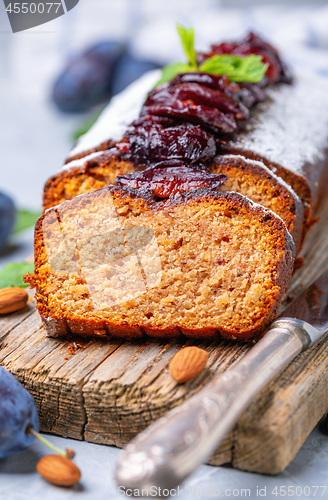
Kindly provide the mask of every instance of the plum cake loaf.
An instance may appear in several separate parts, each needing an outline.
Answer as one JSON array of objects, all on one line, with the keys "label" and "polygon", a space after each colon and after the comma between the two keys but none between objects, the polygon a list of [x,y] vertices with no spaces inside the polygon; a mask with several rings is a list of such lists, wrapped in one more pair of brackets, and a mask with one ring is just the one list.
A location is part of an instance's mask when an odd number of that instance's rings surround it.
[{"label": "plum cake loaf", "polygon": [[328,158],[328,85],[320,79],[298,76],[292,84],[281,84],[265,89],[269,96],[264,102],[256,104],[251,111],[249,119],[244,121],[244,128],[233,134],[224,134],[225,141],[217,145],[218,134],[213,134],[199,125],[181,124],[170,126],[155,123],[155,118],[137,122],[117,145],[109,150],[95,153],[66,164],[63,170],[49,179],[45,186],[43,198],[44,210],[79,195],[115,182],[117,175],[121,175],[145,168],[151,163],[166,158],[175,158],[204,163],[211,169],[215,169],[215,160],[218,154],[236,154],[262,162],[278,177],[286,182],[302,201],[304,213],[304,233],[309,226],[316,206],[321,196],[320,187],[325,186]]},{"label": "plum cake loaf", "polygon": [[[162,172],[164,183],[158,181],[159,172],[155,168],[141,173],[143,187],[134,189],[126,185],[106,187],[63,203],[49,210],[38,220],[36,228],[35,273],[27,278],[37,289],[37,306],[47,332],[51,336],[74,334],[131,338],[146,335],[153,337],[175,337],[181,333],[193,337],[214,338],[219,334],[230,339],[249,340],[260,334],[268,323],[276,316],[283,295],[290,281],[295,257],[295,245],[283,221],[277,215],[237,193],[215,191],[217,185],[223,182],[226,176],[194,172],[188,187],[179,166],[164,168]],[[171,168],[176,172],[167,173]]]},{"label": "plum cake loaf", "polygon": [[[144,168],[149,164],[169,159],[183,159],[191,163],[209,162],[221,151],[221,147],[232,134],[243,128],[250,115],[250,110],[255,109],[258,103],[266,99],[266,88],[284,82],[285,86],[291,83],[290,75],[275,49],[255,35],[251,34],[244,40],[235,44],[224,44],[213,46],[207,54],[198,53],[198,63],[207,63],[223,54],[230,54],[229,59],[237,54],[242,56],[251,54],[262,59],[267,65],[258,83],[236,83],[227,76],[207,73],[203,71],[191,72],[176,75],[172,80],[155,88],[161,74],[158,70],[150,72],[135,82],[113,99],[89,132],[80,138],[67,159],[62,171],[48,180],[44,190],[44,209],[49,208],[66,200],[114,182],[117,175]],[[102,154],[105,149],[108,153]]]},{"label": "plum cake loaf", "polygon": [[[178,74],[169,81],[156,85],[158,73],[150,73],[117,96],[91,130],[76,145],[62,171],[47,181],[44,192],[44,213],[37,223],[35,237],[35,272],[25,280],[37,288],[37,306],[49,336],[72,334],[129,337],[148,335],[158,337],[175,336],[181,333],[194,337],[214,337],[219,334],[229,338],[248,340],[258,337],[277,314],[284,293],[291,279],[295,258],[312,218],[328,169],[328,87],[319,80],[299,76],[293,80],[275,49],[253,33],[241,42],[216,45],[206,54],[197,53],[198,70]],[[247,81],[247,73],[232,76],[213,73],[213,64],[222,63],[227,55],[237,71],[250,56],[257,69],[257,80]]]}]

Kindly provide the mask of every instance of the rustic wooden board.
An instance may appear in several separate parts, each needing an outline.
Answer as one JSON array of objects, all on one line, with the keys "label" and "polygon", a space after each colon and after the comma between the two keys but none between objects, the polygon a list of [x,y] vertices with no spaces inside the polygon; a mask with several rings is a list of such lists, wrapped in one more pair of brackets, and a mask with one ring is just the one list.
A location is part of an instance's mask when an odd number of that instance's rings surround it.
[{"label": "rustic wooden board", "polygon": [[[115,340],[109,342],[85,341],[75,338],[67,340],[51,339],[46,337],[38,314],[31,301],[22,311],[0,318],[0,363],[14,374],[34,396],[38,407],[42,431],[92,442],[122,446],[150,423],[203,387],[211,378],[221,372],[246,353],[251,346],[222,340],[212,341],[197,341],[182,339],[171,341],[158,341],[154,340],[127,342]],[[209,462],[214,465],[230,464],[234,467],[251,471],[272,474],[282,471],[293,458],[304,441],[328,407],[328,335],[320,343],[301,355],[261,393],[242,416],[233,430],[226,438]],[[282,309],[328,267],[328,196],[322,204],[319,214],[320,221],[309,231],[301,254],[305,259],[305,265],[295,273],[293,281],[286,295]],[[173,355],[184,345],[197,345],[209,352],[209,362],[206,369],[196,379],[181,385],[175,383],[168,374],[168,364]]]}]

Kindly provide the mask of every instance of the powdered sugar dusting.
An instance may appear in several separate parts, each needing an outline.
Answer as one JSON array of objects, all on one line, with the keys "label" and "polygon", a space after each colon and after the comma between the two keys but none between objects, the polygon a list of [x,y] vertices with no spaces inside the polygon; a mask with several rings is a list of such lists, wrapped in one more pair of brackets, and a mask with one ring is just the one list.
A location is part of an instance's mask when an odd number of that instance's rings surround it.
[{"label": "powdered sugar dusting", "polygon": [[100,152],[95,152],[88,155],[82,158],[75,160],[63,165],[62,170],[65,170],[76,167],[80,167],[82,166],[88,161],[94,158],[103,154],[105,152],[103,151],[98,151]]},{"label": "powdered sugar dusting", "polygon": [[161,76],[161,70],[153,70],[148,72],[140,78],[131,84],[124,90],[112,98],[110,102],[91,129],[79,139],[76,145],[70,153],[68,157],[73,157],[84,152],[95,148],[104,142],[109,140],[117,141],[121,140],[129,124],[138,117],[145,100],[148,92],[153,88]]},{"label": "powdered sugar dusting", "polygon": [[313,164],[317,161],[323,159],[324,150],[328,145],[328,85],[326,81],[312,75],[310,76],[298,75],[293,85],[284,84],[267,89],[269,100],[257,106],[257,112],[248,122],[246,126],[246,132],[239,133],[237,138],[228,145],[234,148],[240,148],[254,152],[272,162],[276,163],[297,174],[304,174],[304,164]]}]

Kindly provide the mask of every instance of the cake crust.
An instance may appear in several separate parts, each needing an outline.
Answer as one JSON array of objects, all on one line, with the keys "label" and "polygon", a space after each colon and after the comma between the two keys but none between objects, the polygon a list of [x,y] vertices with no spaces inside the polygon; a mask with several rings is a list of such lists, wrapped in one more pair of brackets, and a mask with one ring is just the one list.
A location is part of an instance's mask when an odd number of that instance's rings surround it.
[{"label": "cake crust", "polygon": [[67,166],[67,168],[49,178],[45,184],[43,194],[43,209],[46,210],[65,201],[70,200],[81,194],[85,194],[94,190],[102,188],[110,184],[115,184],[117,175],[124,175],[133,172],[136,168],[131,162],[123,160],[116,155],[113,148],[92,159],[88,159],[82,160],[79,166]]},{"label": "cake crust", "polygon": [[304,215],[303,205],[300,199],[295,192],[282,178],[275,174],[262,162],[246,158],[240,155],[225,155],[221,156],[217,156],[209,166],[211,173],[224,173],[227,177],[227,179],[220,188],[220,191],[235,191],[240,193],[249,198],[253,201],[271,210],[283,219],[289,232],[293,238],[296,247],[297,253],[300,251],[304,233],[303,229]]}]

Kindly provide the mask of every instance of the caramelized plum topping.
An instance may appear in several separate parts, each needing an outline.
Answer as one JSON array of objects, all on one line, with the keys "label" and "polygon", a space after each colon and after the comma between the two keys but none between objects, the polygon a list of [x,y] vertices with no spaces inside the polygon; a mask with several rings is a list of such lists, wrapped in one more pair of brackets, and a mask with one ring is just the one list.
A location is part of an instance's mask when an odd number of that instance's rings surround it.
[{"label": "caramelized plum topping", "polygon": [[223,92],[227,95],[231,97],[239,93],[240,87],[237,83],[229,81],[228,75],[217,75],[200,72],[191,72],[189,73],[182,73],[177,75],[169,84],[169,86],[174,86],[178,84],[195,83]]},{"label": "caramelized plum topping", "polygon": [[264,92],[259,85],[254,83],[250,84],[248,83],[238,84],[234,82],[230,82],[227,75],[218,76],[200,72],[193,72],[191,73],[183,73],[178,75],[170,82],[168,86],[173,86],[182,83],[184,84],[189,83],[197,83],[205,87],[212,88],[222,92],[236,101],[242,103],[246,108],[250,108],[255,104],[264,100],[266,96]]},{"label": "caramelized plum topping", "polygon": [[279,71],[280,73],[278,81],[288,83],[292,83],[293,77],[291,71],[281,58],[279,53],[277,49],[257,35],[251,32],[245,37],[245,41],[249,43],[253,48],[259,51],[264,50],[274,56],[276,63],[279,67]]},{"label": "caramelized plum topping", "polygon": [[215,156],[222,141],[209,132],[196,125],[180,122],[177,120],[161,116],[145,115],[132,123],[124,138],[120,142],[115,145],[120,155],[137,163],[144,165],[161,161],[173,159],[177,159],[192,163],[206,160]]},{"label": "caramelized plum topping", "polygon": [[205,54],[199,53],[198,56],[198,61],[201,62],[207,58],[217,54],[234,54],[242,56],[246,56],[252,54],[261,55],[263,62],[269,65],[265,77],[259,85],[264,86],[270,83],[275,83],[280,81],[290,83],[292,79],[290,72],[281,59],[276,49],[253,33],[249,33],[245,39],[239,42],[227,42],[211,46],[211,51]]},{"label": "caramelized plum topping", "polygon": [[209,130],[215,133],[224,133],[228,134],[233,132],[238,128],[232,113],[224,113],[215,108],[214,108],[200,104],[195,104],[190,100],[183,101],[176,99],[167,104],[163,103],[158,103],[148,106],[144,106],[141,113],[146,114],[169,117],[173,117],[181,120],[200,125]]},{"label": "caramelized plum topping", "polygon": [[196,83],[208,88],[211,88],[222,92],[229,97],[249,108],[251,108],[255,103],[265,100],[265,93],[260,88],[258,84],[252,84],[248,85],[244,84],[238,84],[234,82],[230,82],[227,75],[220,76],[199,72],[193,72],[191,73],[185,73],[177,75],[170,83],[168,86],[173,86],[179,84]]},{"label": "caramelized plum topping", "polygon": [[127,136],[129,141],[130,154],[134,161],[145,164],[152,162],[157,162],[168,159],[179,159],[194,162],[201,160],[205,160],[216,155],[216,143],[213,135],[197,126],[186,124],[165,128],[161,124],[146,120],[130,131]]},{"label": "caramelized plum topping", "polygon": [[117,177],[116,182],[118,185],[125,186],[135,189],[144,189],[151,190],[155,197],[162,199],[191,190],[203,188],[214,190],[218,188],[227,178],[224,174],[211,174],[209,171],[196,168],[190,168],[180,163],[180,166],[161,166],[161,163],[141,172],[136,172],[122,176]]},{"label": "caramelized plum topping", "polygon": [[162,125],[164,127],[172,127],[183,123],[185,123],[176,119],[162,116],[148,115],[144,115],[132,122],[131,127],[137,128],[141,126],[152,124],[154,123]]},{"label": "caramelized plum topping", "polygon": [[230,81],[227,75],[216,75],[199,72],[194,72],[179,74],[170,82],[161,85],[149,93],[138,120],[132,123],[125,137],[115,146],[121,155],[143,166],[166,160],[179,160],[190,165],[204,161],[220,153],[221,146],[225,144],[226,135],[241,129],[245,120],[249,117],[249,108],[266,98],[264,86],[279,81],[291,81],[290,76],[277,51],[270,45],[251,32],[242,42],[224,43],[212,46],[212,50],[205,54],[197,53],[198,63],[215,54],[236,54],[242,56],[258,53],[269,65],[265,77],[259,84],[246,82],[238,84]]},{"label": "caramelized plum topping", "polygon": [[238,119],[244,119],[249,117],[249,110],[241,103],[233,99],[221,91],[213,89],[197,83],[182,83],[175,85],[170,85],[166,88],[153,90],[149,95],[145,103],[145,106],[149,106],[154,104],[161,103],[168,105],[176,100],[185,101],[191,101],[195,104],[201,104],[211,107],[216,108],[225,113],[231,113]]}]

